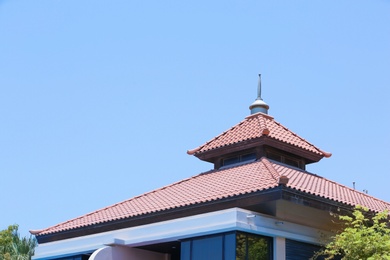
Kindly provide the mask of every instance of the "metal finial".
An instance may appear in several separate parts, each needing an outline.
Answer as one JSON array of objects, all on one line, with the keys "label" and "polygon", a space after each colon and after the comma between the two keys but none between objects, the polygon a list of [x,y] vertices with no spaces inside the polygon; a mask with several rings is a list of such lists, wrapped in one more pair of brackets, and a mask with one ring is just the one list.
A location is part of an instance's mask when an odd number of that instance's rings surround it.
[{"label": "metal finial", "polygon": [[267,114],[268,112],[269,106],[265,103],[261,97],[261,74],[259,74],[258,87],[258,91],[256,100],[251,105],[249,108],[251,110],[251,114],[254,114],[259,112]]},{"label": "metal finial", "polygon": [[262,100],[261,95],[261,74],[259,74],[258,87],[258,93],[257,98],[258,100]]}]

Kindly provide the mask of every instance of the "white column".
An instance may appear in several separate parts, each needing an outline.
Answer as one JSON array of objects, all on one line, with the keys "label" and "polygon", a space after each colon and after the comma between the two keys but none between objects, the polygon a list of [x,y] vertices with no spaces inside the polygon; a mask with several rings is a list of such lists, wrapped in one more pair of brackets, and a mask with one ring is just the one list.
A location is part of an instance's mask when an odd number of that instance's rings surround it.
[{"label": "white column", "polygon": [[274,244],[273,248],[274,254],[274,260],[285,260],[286,258],[286,245],[285,238],[281,237],[275,237],[274,240]]}]

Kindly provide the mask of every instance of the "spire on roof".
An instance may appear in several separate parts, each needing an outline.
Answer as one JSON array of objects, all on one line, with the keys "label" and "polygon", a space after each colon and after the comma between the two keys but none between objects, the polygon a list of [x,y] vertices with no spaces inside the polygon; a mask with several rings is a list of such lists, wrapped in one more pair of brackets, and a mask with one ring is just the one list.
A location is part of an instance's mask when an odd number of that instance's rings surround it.
[{"label": "spire on roof", "polygon": [[260,112],[267,114],[268,114],[268,110],[269,108],[268,104],[265,103],[261,97],[261,74],[259,74],[258,88],[258,92],[256,100],[250,105],[249,109],[251,110],[251,114],[254,114]]}]

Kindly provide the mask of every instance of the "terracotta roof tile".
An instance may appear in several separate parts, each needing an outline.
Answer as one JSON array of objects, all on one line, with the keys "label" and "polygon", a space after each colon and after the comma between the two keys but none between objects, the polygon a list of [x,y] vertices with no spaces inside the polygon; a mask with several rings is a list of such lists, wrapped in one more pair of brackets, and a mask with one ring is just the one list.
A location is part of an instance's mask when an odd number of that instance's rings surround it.
[{"label": "terracotta roof tile", "polygon": [[262,158],[261,160],[255,162],[220,170],[206,172],[153,191],[93,212],[85,215],[59,224],[37,232],[36,235],[42,235],[64,231],[125,218],[129,218],[145,214],[211,201],[273,188],[277,186],[279,177],[283,175],[289,178],[287,187],[311,194],[347,204],[352,206],[359,205],[365,206],[374,211],[382,211],[385,209],[390,209],[390,204],[360,192],[318,176]]},{"label": "terracotta roof tile", "polygon": [[390,211],[390,203],[380,200],[362,192],[358,191],[316,175],[308,173],[302,172],[299,170],[291,168],[287,168],[287,172],[285,166],[275,163],[272,164],[278,172],[283,171],[283,175],[287,176],[289,179],[287,186],[300,191],[347,204],[353,206],[360,205],[369,208],[370,210],[378,212],[386,209]]},{"label": "terracotta roof tile", "polygon": [[324,152],[279,123],[275,121],[273,117],[262,113],[257,113],[247,117],[238,124],[229,129],[198,148],[188,151],[189,154],[196,154],[241,142],[248,140],[259,138],[265,135],[276,140],[301,148],[326,157],[329,157],[331,154]]}]

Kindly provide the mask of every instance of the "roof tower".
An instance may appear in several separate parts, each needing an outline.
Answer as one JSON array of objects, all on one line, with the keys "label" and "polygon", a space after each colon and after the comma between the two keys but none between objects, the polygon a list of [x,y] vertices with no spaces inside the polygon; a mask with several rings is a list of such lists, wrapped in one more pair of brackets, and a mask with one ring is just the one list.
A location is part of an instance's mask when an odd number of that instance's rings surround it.
[{"label": "roof tower", "polygon": [[189,150],[187,153],[195,156],[202,160],[214,163],[214,168],[217,169],[228,165],[240,163],[250,160],[255,160],[264,157],[303,169],[308,164],[317,162],[324,157],[330,157],[331,153],[326,153],[277,122],[268,113],[269,106],[262,100],[261,93],[261,74],[259,74],[258,89],[257,97],[250,107],[251,114],[242,121],[236,125],[202,145],[192,150]]}]

